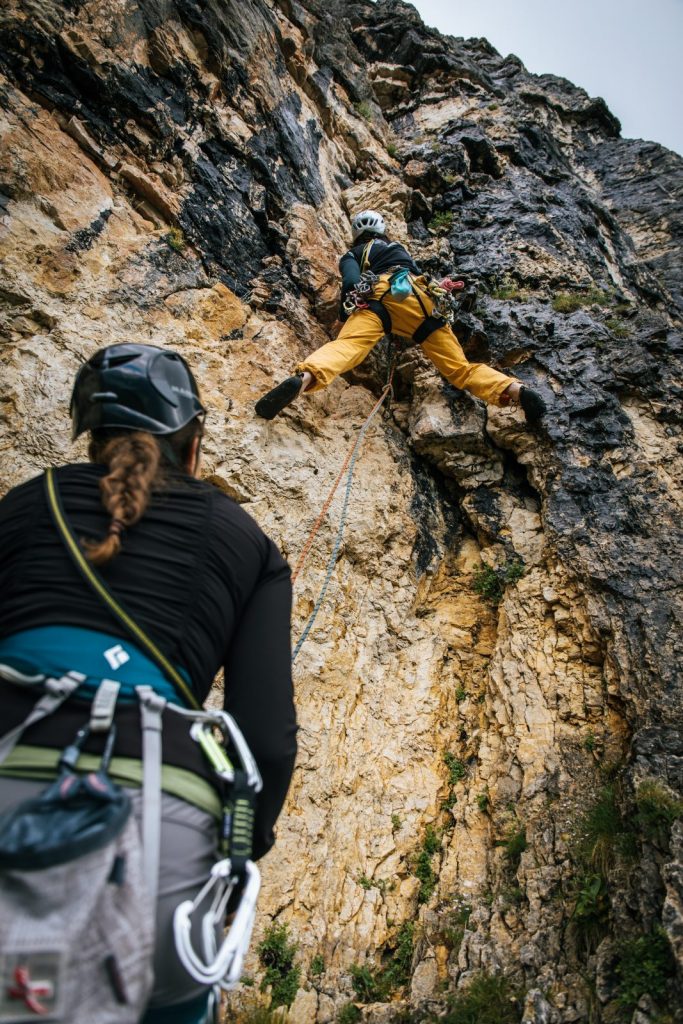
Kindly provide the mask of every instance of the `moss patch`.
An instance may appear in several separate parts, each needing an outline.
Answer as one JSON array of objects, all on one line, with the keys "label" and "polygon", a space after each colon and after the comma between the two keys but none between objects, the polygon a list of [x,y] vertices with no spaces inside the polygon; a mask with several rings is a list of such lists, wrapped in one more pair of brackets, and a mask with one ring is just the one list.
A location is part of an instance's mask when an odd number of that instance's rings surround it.
[{"label": "moss patch", "polygon": [[356,1022],[360,1021],[362,1015],[360,1010],[352,1001],[343,1005],[338,1012],[336,1018],[337,1024],[356,1024]]},{"label": "moss patch", "polygon": [[185,248],[187,243],[183,232],[180,228],[174,227],[166,234],[165,239],[170,248],[178,252],[183,251]]},{"label": "moss patch", "polygon": [[436,213],[429,222],[427,226],[429,230],[439,235],[445,235],[449,233],[453,225],[453,213],[450,211]]},{"label": "moss patch", "polygon": [[596,287],[593,287],[585,291],[569,292],[560,293],[553,298],[552,307],[556,312],[567,313],[571,313],[576,311],[581,308],[592,305],[606,306],[610,304],[612,300],[608,293]]}]

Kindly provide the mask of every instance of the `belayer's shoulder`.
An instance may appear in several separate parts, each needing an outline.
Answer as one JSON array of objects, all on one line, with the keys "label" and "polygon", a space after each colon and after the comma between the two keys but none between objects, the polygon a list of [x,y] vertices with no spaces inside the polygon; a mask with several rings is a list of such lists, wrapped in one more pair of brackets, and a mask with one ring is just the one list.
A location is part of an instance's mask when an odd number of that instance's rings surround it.
[{"label": "belayer's shoulder", "polygon": [[205,485],[210,488],[214,516],[220,520],[231,523],[247,532],[255,534],[263,534],[263,531],[249,511],[234,497],[225,492],[222,488],[213,483]]},{"label": "belayer's shoulder", "polygon": [[[20,482],[5,493],[1,500],[21,503],[26,500],[33,500],[36,495],[44,489],[45,483],[45,473],[41,472],[21,482]],[[55,468],[56,477],[59,482],[79,476],[94,476],[101,475],[101,470],[98,475],[99,467],[84,462],[84,464],[67,464]]]},{"label": "belayer's shoulder", "polygon": [[20,506],[26,502],[31,501],[36,493],[42,486],[42,474],[39,474],[10,488],[2,497],[0,500],[4,509],[8,509],[9,507]]},{"label": "belayer's shoulder", "polygon": [[257,549],[264,563],[286,565],[277,546],[270,536],[266,533],[247,509],[217,487],[213,486],[213,511],[214,537],[230,538],[246,548]]}]

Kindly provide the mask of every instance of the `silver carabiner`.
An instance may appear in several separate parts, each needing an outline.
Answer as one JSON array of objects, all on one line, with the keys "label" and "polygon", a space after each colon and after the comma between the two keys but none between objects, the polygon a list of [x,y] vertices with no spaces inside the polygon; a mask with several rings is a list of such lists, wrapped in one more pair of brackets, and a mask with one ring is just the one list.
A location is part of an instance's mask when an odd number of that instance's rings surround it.
[{"label": "silver carabiner", "polygon": [[[233,989],[240,981],[244,959],[250,944],[260,886],[260,873],[253,862],[246,861],[246,876],[239,902],[229,929],[219,947],[216,940],[216,932],[222,930],[227,904],[239,880],[232,874],[231,861],[226,859],[214,865],[209,879],[194,899],[185,901],[176,908],[173,921],[175,945],[180,961],[191,976],[201,985],[219,985],[225,992]],[[203,915],[201,923],[202,953],[198,952],[191,943],[192,915],[210,895],[215,889],[209,908]]]}]

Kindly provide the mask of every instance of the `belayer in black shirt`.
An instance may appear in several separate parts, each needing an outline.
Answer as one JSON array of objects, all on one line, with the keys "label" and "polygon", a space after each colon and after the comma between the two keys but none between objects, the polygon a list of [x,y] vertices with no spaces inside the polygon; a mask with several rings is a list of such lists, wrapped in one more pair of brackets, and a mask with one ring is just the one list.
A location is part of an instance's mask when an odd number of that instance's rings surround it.
[{"label": "belayer in black shirt", "polygon": [[[299,365],[296,373],[287,378],[260,399],[255,406],[257,414],[271,420],[302,392],[312,392],[328,386],[334,378],[360,364],[384,335],[395,333],[421,344],[425,353],[450,383],[493,405],[521,404],[529,423],[536,423],[547,410],[543,398],[529,387],[485,364],[469,362],[449,324],[439,312],[428,282],[407,250],[401,244],[389,241],[383,216],[374,210],[364,210],[351,219],[353,246],[340,259],[340,271],[342,276],[341,317],[345,321],[336,339],[322,346]],[[356,289],[355,302],[348,301]],[[368,284],[363,288],[363,276]]]},{"label": "belayer in black shirt", "polygon": [[[204,703],[217,671],[224,669],[224,706],[240,727],[264,780],[254,821],[253,860],[263,855],[274,843],[273,828],[289,787],[296,750],[296,725],[291,676],[290,629],[291,595],[290,569],[273,543],[241,507],[198,476],[205,411],[188,365],[178,354],[149,345],[119,344],[99,351],[79,370],[70,404],[75,436],[90,431],[89,463],[62,466],[53,471],[65,516],[80,547],[110,592],[179,673],[195,707]],[[39,476],[13,489],[0,502],[0,664],[23,674],[41,673],[56,679],[73,670],[86,677],[73,696],[48,718],[28,727],[0,768],[0,813],[44,789],[45,782],[26,781],[54,777],[57,758],[89,716],[93,695],[104,678],[121,685],[115,713],[116,737],[110,769],[112,779],[130,788],[130,776],[140,764],[142,744],[135,688],[143,683],[175,705],[184,703],[168,680],[81,576],[59,535]],[[161,852],[153,990],[143,1024],[195,1024],[206,1013],[208,990],[191,978],[177,958],[173,937],[173,915],[180,901],[192,900],[205,883],[217,858],[219,805],[213,772],[181,715],[164,711]],[[23,720],[36,698],[0,677],[1,738]],[[103,736],[93,733],[82,746],[83,757],[102,754]]]}]

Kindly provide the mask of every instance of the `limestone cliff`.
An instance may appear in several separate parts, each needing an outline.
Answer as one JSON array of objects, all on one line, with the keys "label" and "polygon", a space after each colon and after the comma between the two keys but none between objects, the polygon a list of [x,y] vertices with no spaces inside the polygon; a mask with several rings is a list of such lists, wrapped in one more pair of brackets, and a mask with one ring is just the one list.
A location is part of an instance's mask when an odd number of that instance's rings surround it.
[{"label": "limestone cliff", "polygon": [[[531,434],[517,412],[491,409],[446,385],[415,347],[400,351],[393,398],[369,431],[356,470],[343,542],[327,599],[295,667],[302,751],[276,849],[265,861],[260,939],[270,921],[287,923],[300,970],[292,1022],[421,1020],[446,1011],[460,1022],[467,990],[483,993],[489,1020],[566,1024],[576,1021],[680,1022],[683,919],[681,665],[681,158],[657,145],[623,140],[607,107],[561,78],[529,75],[516,57],[502,58],[486,41],[443,38],[399,0],[324,3],[320,0],[1,0],[0,15],[0,319],[3,344],[3,489],[75,454],[69,445],[67,402],[71,380],[84,357],[103,344],[134,338],[180,349],[196,370],[210,411],[205,473],[253,514],[294,562],[348,449],[383,385],[391,356],[386,341],[356,373],[267,424],[253,417],[253,401],[331,332],[337,309],[337,258],[347,245],[348,213],[366,205],[384,209],[391,229],[430,271],[462,274],[469,288],[456,329],[470,356],[508,369],[540,390],[552,405],[544,431]],[[317,598],[337,527],[339,496],[295,587],[295,639]],[[259,988],[264,968],[254,952],[249,969],[256,982],[233,997],[234,1014],[270,1000]]]}]

